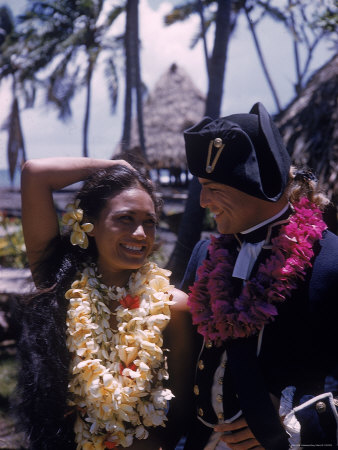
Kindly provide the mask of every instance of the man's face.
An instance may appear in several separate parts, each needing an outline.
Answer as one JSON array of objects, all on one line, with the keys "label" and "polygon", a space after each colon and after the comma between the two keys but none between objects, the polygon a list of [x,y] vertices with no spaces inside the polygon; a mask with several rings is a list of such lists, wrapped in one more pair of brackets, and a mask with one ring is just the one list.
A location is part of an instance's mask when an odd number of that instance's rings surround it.
[{"label": "man's face", "polygon": [[200,196],[200,203],[203,208],[208,208],[214,215],[218,231],[223,234],[231,234],[243,231],[255,225],[261,221],[262,205],[268,203],[264,201],[249,195],[232,187],[203,178],[199,178],[202,188]]}]

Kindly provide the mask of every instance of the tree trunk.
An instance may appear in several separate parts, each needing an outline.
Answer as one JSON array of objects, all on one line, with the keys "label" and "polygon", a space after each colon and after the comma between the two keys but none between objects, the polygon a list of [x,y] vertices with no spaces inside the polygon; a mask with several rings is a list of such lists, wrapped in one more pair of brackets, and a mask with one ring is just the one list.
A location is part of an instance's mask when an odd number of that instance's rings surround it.
[{"label": "tree trunk", "polygon": [[218,0],[218,7],[215,26],[216,26],[213,50],[209,63],[209,68],[208,91],[206,105],[205,115],[209,116],[214,119],[219,117],[221,104],[223,95],[224,78],[228,44],[231,28],[230,22],[231,4],[231,0]]},{"label": "tree trunk", "polygon": [[[180,223],[177,241],[174,249],[167,265],[168,269],[172,271],[172,283],[177,284],[181,280],[193,249],[200,238],[203,225],[204,211],[199,202],[201,187],[198,180],[195,176],[189,184],[188,196],[185,210]],[[220,108],[222,100],[226,58],[229,38],[231,29],[230,17],[231,9],[231,0],[218,0],[218,7],[215,26],[216,26],[213,50],[209,63],[209,71],[208,75],[209,83],[205,114],[213,118],[219,117],[220,113]]]},{"label": "tree trunk", "polygon": [[132,21],[134,26],[133,43],[133,64],[135,68],[135,84],[137,113],[138,129],[141,152],[146,160],[146,145],[144,132],[143,113],[142,83],[141,74],[140,64],[139,41],[139,33],[138,10],[138,0],[134,0],[134,5],[132,11]]},{"label": "tree trunk", "polygon": [[139,140],[142,153],[146,160],[145,138],[144,134],[143,113],[142,85],[141,76],[139,50],[139,35],[138,12],[138,6],[139,0],[128,0],[126,10],[126,34],[125,38],[126,58],[126,86],[125,109],[125,114],[122,144],[122,150],[128,150],[130,145],[131,128],[133,108],[133,94],[135,92]]},{"label": "tree trunk", "polygon": [[291,0],[288,0],[288,6],[290,14],[290,18],[292,31],[293,45],[293,49],[295,64],[296,75],[295,92],[297,96],[300,93],[301,89],[301,77],[300,62],[299,55],[298,40],[295,27],[294,15],[292,9],[292,4]]},{"label": "tree trunk", "polygon": [[133,32],[132,28],[131,11],[132,5],[135,0],[128,0],[126,8],[126,26],[124,39],[125,43],[125,98],[124,117],[122,138],[121,147],[122,151],[129,149],[130,143],[131,130],[132,108],[132,98],[133,78],[132,55],[132,36]]},{"label": "tree trunk", "polygon": [[88,144],[89,118],[90,116],[91,94],[91,83],[93,72],[93,63],[91,59],[91,56],[89,54],[89,59],[86,77],[86,99],[85,114],[83,128],[83,155],[85,157],[89,157]]},{"label": "tree trunk", "polygon": [[172,271],[171,282],[175,285],[179,285],[184,273],[193,248],[200,238],[204,215],[204,210],[200,205],[199,201],[200,197],[201,186],[197,178],[193,177],[189,184],[187,204],[186,202],[185,210],[180,223],[177,240],[173,251],[167,264],[167,268]]},{"label": "tree trunk", "polygon": [[198,0],[197,2],[198,12],[200,16],[201,26],[201,32],[203,43],[204,56],[205,58],[206,68],[208,76],[209,76],[209,57],[207,45],[206,34],[205,22],[204,18],[203,7],[203,2],[202,0]]},{"label": "tree trunk", "polygon": [[25,144],[22,130],[19,105],[17,96],[16,95],[16,83],[15,76],[13,73],[12,80],[12,93],[13,99],[11,107],[11,111],[9,120],[8,129],[7,157],[9,168],[9,172],[11,184],[13,184],[16,170],[20,159],[20,151],[21,153],[21,165],[26,159]]}]

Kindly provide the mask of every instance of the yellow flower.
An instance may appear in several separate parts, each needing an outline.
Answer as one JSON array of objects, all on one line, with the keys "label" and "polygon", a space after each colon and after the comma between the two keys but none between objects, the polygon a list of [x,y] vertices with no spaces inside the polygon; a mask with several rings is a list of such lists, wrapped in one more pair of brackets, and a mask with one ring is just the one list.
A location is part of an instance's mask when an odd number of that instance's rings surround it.
[{"label": "yellow flower", "polygon": [[121,346],[117,346],[118,352],[119,357],[121,361],[123,361],[126,366],[129,366],[136,358],[138,354],[138,348],[136,347],[127,347],[123,345],[119,345]]},{"label": "yellow flower", "polygon": [[82,225],[81,225],[77,222],[75,222],[73,226],[73,230],[71,234],[70,240],[72,245],[78,245],[82,248],[86,249],[88,246],[88,238],[86,233],[92,231],[94,227],[94,225],[90,223],[86,223]]},{"label": "yellow flower", "polygon": [[67,211],[62,217],[62,224],[67,226],[71,226],[76,222],[81,222],[83,218],[83,210],[79,208],[78,207],[80,203],[80,199],[76,199],[75,203],[71,203],[66,206],[66,211]]},{"label": "yellow flower", "polygon": [[135,433],[135,437],[138,439],[147,439],[149,435],[148,431],[141,425],[137,427],[136,426]]},{"label": "yellow flower", "polygon": [[72,204],[68,204],[66,208],[66,212],[63,216],[61,221],[63,225],[72,227],[72,231],[70,239],[72,245],[78,245],[82,248],[86,249],[88,246],[88,238],[86,233],[90,232],[94,229],[94,225],[88,222],[81,225],[80,223],[83,218],[83,210],[80,208],[78,208],[80,200],[76,200],[76,202]]}]

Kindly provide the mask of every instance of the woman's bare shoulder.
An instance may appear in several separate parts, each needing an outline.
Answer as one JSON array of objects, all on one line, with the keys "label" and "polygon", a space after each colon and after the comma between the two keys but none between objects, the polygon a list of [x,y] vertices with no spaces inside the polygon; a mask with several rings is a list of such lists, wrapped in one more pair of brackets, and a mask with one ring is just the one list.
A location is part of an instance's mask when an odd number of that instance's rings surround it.
[{"label": "woman's bare shoulder", "polygon": [[172,296],[173,296],[173,300],[175,303],[172,308],[176,310],[185,311],[189,311],[189,309],[187,303],[188,295],[184,292],[176,288],[173,288],[171,292]]}]

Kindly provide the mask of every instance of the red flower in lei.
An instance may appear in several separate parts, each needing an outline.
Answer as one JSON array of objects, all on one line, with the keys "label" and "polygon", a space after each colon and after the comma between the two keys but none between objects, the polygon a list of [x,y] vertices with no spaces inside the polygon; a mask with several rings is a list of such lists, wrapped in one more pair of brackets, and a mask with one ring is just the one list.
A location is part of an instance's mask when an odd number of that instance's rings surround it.
[{"label": "red flower in lei", "polygon": [[291,217],[288,224],[282,227],[278,236],[272,240],[272,253],[265,263],[260,264],[257,273],[251,280],[247,281],[240,295],[235,299],[231,279],[236,256],[237,241],[231,235],[223,235],[217,238],[212,236],[209,248],[209,256],[197,270],[198,279],[190,289],[188,304],[191,310],[194,324],[198,326],[198,332],[217,346],[229,338],[247,337],[257,333],[278,314],[275,304],[283,302],[291,295],[291,291],[296,288],[300,280],[304,280],[306,272],[312,265],[311,261],[314,255],[313,244],[322,237],[323,231],[327,228],[322,219],[322,213],[318,207],[306,198],[302,198],[299,202],[293,205],[295,213]]},{"label": "red flower in lei", "polygon": [[109,449],[116,448],[117,446],[117,444],[113,442],[107,441],[104,442],[105,448]]},{"label": "red flower in lei", "polygon": [[134,297],[129,294],[128,295],[120,300],[120,304],[125,308],[130,309],[135,309],[140,307],[140,300],[138,296],[136,296]]},{"label": "red flower in lei", "polygon": [[132,363],[128,366],[127,366],[122,362],[120,362],[120,375],[122,375],[123,370],[126,368],[130,369],[134,371],[138,368],[137,367],[134,363]]}]

